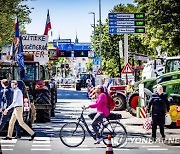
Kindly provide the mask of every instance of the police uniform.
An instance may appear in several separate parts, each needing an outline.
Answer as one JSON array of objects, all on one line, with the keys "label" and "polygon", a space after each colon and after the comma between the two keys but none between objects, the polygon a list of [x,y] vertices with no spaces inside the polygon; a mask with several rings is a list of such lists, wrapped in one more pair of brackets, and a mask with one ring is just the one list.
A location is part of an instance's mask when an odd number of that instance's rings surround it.
[{"label": "police uniform", "polygon": [[153,93],[148,105],[147,110],[149,112],[151,108],[152,105],[152,138],[156,139],[156,135],[157,125],[159,125],[160,129],[161,136],[164,138],[165,138],[164,130],[165,118],[165,113],[169,111],[169,102],[167,98],[167,95],[164,93],[163,92],[160,96],[158,93]]}]

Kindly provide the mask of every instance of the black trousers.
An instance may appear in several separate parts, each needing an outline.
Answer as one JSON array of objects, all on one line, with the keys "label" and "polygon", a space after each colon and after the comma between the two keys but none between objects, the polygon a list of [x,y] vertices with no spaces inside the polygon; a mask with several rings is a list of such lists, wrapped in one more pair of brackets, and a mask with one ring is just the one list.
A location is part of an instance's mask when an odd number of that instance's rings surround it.
[{"label": "black trousers", "polygon": [[164,137],[165,137],[164,129],[165,119],[165,111],[157,110],[159,111],[152,111],[152,137],[155,138],[156,138],[157,125],[158,126],[159,124],[160,132],[161,136]]}]

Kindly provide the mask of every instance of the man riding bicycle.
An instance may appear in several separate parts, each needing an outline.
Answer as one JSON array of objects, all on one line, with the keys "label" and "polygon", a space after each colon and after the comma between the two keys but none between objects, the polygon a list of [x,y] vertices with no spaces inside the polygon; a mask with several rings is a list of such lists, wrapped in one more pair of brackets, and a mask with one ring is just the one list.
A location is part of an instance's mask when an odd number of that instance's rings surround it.
[{"label": "man riding bicycle", "polygon": [[104,118],[109,116],[110,112],[109,106],[108,103],[108,95],[106,87],[101,86],[97,86],[95,91],[97,95],[96,101],[97,102],[93,104],[88,106],[89,107],[85,107],[85,109],[92,108],[96,108],[97,110],[97,112],[89,114],[89,117],[93,120],[92,125],[93,129],[96,134],[96,140],[95,144],[99,144],[103,139],[100,135],[99,130],[98,123],[102,121],[103,119]]}]

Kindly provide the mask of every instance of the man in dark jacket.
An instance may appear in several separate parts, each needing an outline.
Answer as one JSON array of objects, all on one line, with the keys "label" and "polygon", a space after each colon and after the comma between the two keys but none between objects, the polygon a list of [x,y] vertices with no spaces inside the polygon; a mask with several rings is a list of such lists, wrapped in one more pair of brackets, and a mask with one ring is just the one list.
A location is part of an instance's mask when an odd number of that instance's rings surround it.
[{"label": "man in dark jacket", "polygon": [[165,116],[166,112],[169,112],[169,102],[167,98],[167,96],[164,92],[163,94],[163,87],[160,85],[158,85],[157,88],[157,92],[152,94],[152,96],[149,102],[149,103],[147,108],[148,114],[150,110],[152,105],[152,135],[153,141],[156,141],[156,134],[157,126],[158,124],[160,128],[160,132],[163,139],[165,139],[164,127],[165,121]]},{"label": "man in dark jacket", "polygon": [[[7,79],[2,79],[4,80],[1,80],[2,89],[0,91],[0,111],[1,115],[0,124],[0,132],[1,132],[8,119],[10,119],[13,111],[13,109],[10,110],[7,115],[5,115],[3,114],[4,110],[8,108],[11,104],[13,99],[13,91],[8,87],[9,83]],[[16,131],[16,137],[14,138],[20,138],[21,136],[20,126],[19,125],[17,121],[15,125]]]}]

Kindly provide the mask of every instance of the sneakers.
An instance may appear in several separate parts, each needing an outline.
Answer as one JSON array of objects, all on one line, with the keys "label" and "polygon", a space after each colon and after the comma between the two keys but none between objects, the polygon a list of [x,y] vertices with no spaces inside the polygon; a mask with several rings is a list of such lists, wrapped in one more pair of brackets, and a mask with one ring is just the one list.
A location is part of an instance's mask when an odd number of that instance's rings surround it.
[{"label": "sneakers", "polygon": [[100,144],[101,141],[103,141],[103,138],[97,138],[95,143],[93,144]]},{"label": "sneakers", "polygon": [[13,139],[7,136],[1,139],[6,140],[11,140]]},{"label": "sneakers", "polygon": [[30,141],[32,141],[36,135],[36,133],[34,133],[29,140]]}]

